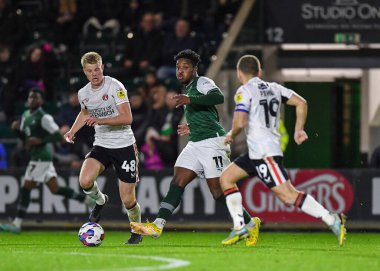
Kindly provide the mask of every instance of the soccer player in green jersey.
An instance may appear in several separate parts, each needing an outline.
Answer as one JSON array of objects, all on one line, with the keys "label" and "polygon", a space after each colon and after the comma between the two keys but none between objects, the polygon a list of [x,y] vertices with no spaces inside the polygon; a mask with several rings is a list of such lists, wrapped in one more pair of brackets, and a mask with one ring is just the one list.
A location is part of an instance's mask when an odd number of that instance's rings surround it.
[{"label": "soccer player in green jersey", "polygon": [[[218,112],[215,106],[224,102],[224,95],[211,79],[198,75],[197,71],[200,60],[200,56],[192,50],[185,50],[178,53],[174,59],[176,62],[176,74],[177,78],[182,84],[186,86],[186,94],[181,94],[174,97],[177,107],[184,106],[187,123],[178,125],[178,135],[184,135],[189,134],[189,142],[178,157],[174,167],[174,175],[168,192],[160,204],[160,208],[156,219],[151,223],[131,223],[131,228],[138,233],[156,238],[160,236],[166,222],[180,203],[186,186],[198,176],[205,178],[213,198],[217,201],[225,205],[225,198],[222,192],[219,180],[221,173],[226,166],[230,164],[229,155],[230,150],[229,145],[224,144],[226,132],[219,122],[219,117]],[[252,246],[256,244],[259,232],[260,222],[259,218],[251,218],[249,214],[245,211],[243,215],[245,224],[249,231],[247,234],[247,245]]]},{"label": "soccer player in green jersey", "polygon": [[0,230],[18,233],[21,231],[21,225],[24,218],[31,199],[31,191],[39,183],[45,183],[53,194],[61,195],[69,199],[73,199],[94,206],[95,202],[90,198],[82,194],[75,192],[72,188],[59,186],[57,179],[57,174],[53,164],[53,153],[48,143],[62,141],[63,139],[58,127],[51,115],[47,114],[42,108],[43,100],[43,93],[40,89],[34,88],[29,91],[28,102],[29,109],[22,114],[21,125],[19,121],[12,122],[12,128],[25,143],[30,152],[31,158],[26,170],[24,178],[24,183],[20,191],[20,197],[18,207],[17,214],[12,223],[8,224],[0,224]]}]

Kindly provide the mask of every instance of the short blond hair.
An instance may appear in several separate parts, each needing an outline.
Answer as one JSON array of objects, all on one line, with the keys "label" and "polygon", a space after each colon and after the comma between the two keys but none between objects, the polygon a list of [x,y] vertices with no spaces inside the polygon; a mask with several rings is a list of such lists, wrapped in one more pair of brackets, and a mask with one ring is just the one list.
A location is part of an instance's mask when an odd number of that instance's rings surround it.
[{"label": "short blond hair", "polygon": [[102,57],[96,52],[88,52],[84,54],[81,59],[81,64],[83,68],[84,68],[86,64],[97,64],[102,65]]},{"label": "short blond hair", "polygon": [[261,65],[259,60],[256,56],[252,55],[243,55],[238,61],[237,65],[237,69],[238,69],[245,74],[252,75],[258,75],[258,74],[261,70]]}]

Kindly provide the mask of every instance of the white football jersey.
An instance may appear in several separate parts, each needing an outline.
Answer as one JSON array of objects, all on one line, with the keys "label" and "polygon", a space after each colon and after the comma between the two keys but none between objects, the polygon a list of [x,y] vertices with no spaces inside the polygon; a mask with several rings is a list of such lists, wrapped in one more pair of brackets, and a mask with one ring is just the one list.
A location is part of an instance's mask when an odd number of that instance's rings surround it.
[{"label": "white football jersey", "polygon": [[249,152],[249,157],[252,159],[261,159],[268,156],[283,156],[280,144],[280,135],[278,131],[280,115],[280,107],[282,103],[287,101],[291,97],[294,92],[276,83],[266,82],[257,77],[254,77],[238,89],[235,96],[235,100],[236,106],[235,111],[245,112],[249,114],[248,125],[246,128],[247,141]]},{"label": "white football jersey", "polygon": [[[97,89],[93,89],[89,83],[81,89],[79,90],[78,95],[79,101],[83,109],[87,109],[92,117],[100,118],[106,118],[118,116],[119,114],[117,106],[125,102],[129,102],[126,89],[122,83],[112,77],[104,76],[104,85]],[[135,139],[130,125],[110,126],[112,125],[95,125],[95,138],[94,145],[102,146],[102,147],[114,149],[115,148],[120,148],[129,146],[135,143]]]}]

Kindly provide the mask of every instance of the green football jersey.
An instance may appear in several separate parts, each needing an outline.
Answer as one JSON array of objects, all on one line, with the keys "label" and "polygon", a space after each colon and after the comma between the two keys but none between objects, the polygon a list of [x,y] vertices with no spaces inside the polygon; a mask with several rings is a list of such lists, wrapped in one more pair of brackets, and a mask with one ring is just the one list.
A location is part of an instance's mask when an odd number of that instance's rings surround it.
[{"label": "green football jersey", "polygon": [[[27,110],[23,113],[20,128],[21,132],[25,135],[25,139],[31,137],[35,137],[44,140],[50,136],[59,132],[59,127],[54,121],[51,115],[47,114],[41,107],[31,114],[29,110]],[[53,161],[53,153],[51,148],[47,145],[47,141],[41,144],[36,146],[30,146],[30,153],[32,161]]]},{"label": "green football jersey", "polygon": [[[186,86],[186,94],[191,98],[191,104],[185,106],[185,115],[190,131],[189,140],[195,142],[207,139],[226,135],[226,132],[219,122],[219,115],[215,105],[221,103],[224,101],[224,96],[220,90],[211,79],[201,76],[203,77],[196,77],[190,84]],[[200,96],[208,95],[213,94],[210,98],[204,99]],[[218,102],[214,98],[215,94],[218,97]],[[201,98],[202,102],[199,101]],[[221,102],[219,98],[221,98]]]}]

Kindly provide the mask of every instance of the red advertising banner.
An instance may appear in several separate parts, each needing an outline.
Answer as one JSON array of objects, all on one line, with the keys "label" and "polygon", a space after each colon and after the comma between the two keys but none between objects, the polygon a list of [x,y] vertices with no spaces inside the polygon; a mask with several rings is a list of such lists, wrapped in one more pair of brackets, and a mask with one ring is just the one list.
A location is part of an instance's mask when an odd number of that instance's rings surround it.
[{"label": "red advertising banner", "polygon": [[[354,193],[352,185],[342,174],[334,170],[300,170],[296,169],[288,172],[293,184],[297,189],[306,193],[312,196],[325,207],[332,212],[342,212],[346,213],[351,209],[354,199]],[[243,196],[245,208],[254,216],[259,216],[264,222],[304,222],[321,221],[304,213],[293,206],[287,206],[278,199],[274,193],[267,188],[265,184],[255,177],[244,181],[240,189]]]}]

